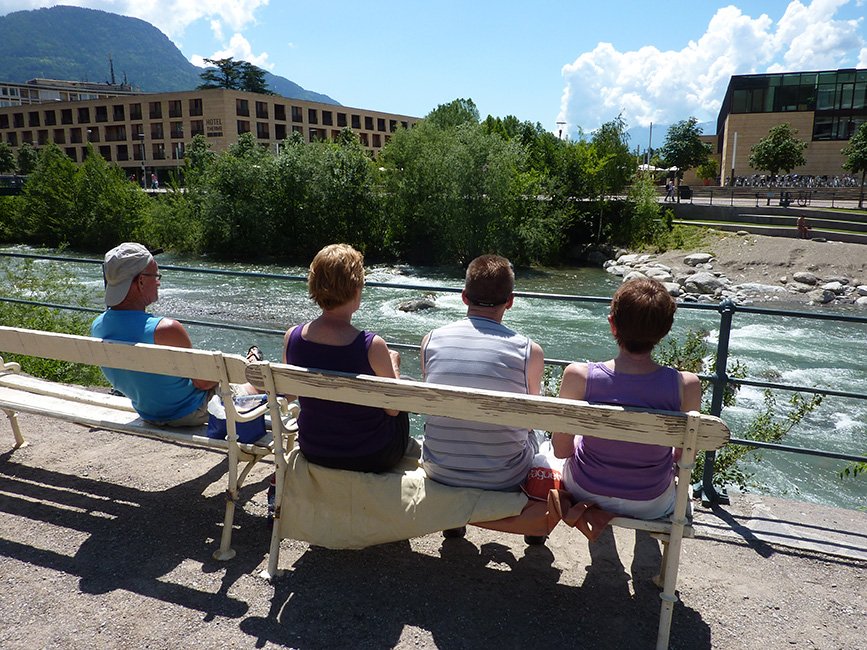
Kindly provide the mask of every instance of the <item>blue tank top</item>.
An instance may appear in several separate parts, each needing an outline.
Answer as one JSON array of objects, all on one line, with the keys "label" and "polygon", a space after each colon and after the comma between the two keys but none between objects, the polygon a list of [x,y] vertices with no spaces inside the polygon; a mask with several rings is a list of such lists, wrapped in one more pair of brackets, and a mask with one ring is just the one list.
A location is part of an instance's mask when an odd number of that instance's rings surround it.
[{"label": "blue tank top", "polygon": [[[317,457],[339,458],[360,457],[377,453],[390,444],[393,438],[397,419],[385,413],[382,409],[305,397],[300,397],[299,402],[301,407],[298,422],[298,442],[302,453]],[[349,345],[337,346],[311,342],[302,337],[303,324],[292,329],[286,348],[286,359],[290,364],[317,369],[372,375],[376,374],[368,361],[368,350],[375,336],[373,332],[361,331]]]},{"label": "blue tank top", "polygon": [[[600,495],[633,500],[650,500],[660,496],[674,480],[673,450],[669,447],[580,436],[577,442],[574,455],[568,460],[573,479],[586,491]],[[676,411],[681,410],[679,371],[664,366],[649,374],[627,374],[614,372],[601,363],[590,362],[588,366],[588,374],[584,399],[589,403],[609,404]]]},{"label": "blue tank top", "polygon": [[[103,367],[102,371],[112,386],[127,396],[142,419],[154,422],[165,422],[181,418],[193,412],[202,405],[207,392],[196,388],[190,379],[157,374],[109,368]],[[109,341],[154,344],[154,331],[162,317],[153,316],[143,311],[108,309],[96,318],[91,325],[91,336]]]}]

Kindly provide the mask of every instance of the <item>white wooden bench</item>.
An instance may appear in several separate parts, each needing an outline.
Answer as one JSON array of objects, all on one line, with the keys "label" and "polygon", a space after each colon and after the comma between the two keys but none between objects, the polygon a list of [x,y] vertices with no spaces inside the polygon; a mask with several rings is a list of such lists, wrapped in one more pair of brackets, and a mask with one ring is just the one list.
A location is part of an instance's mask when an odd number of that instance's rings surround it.
[{"label": "white wooden bench", "polygon": [[[611,525],[647,531],[663,541],[661,610],[656,648],[667,648],[673,607],[677,601],[676,586],[682,538],[692,534],[687,517],[690,487],[690,476],[698,450],[716,450],[729,440],[729,430],[719,418],[693,412],[688,414],[597,405],[543,396],[521,396],[510,393],[470,389],[359,375],[319,371],[288,365],[259,362],[247,365],[246,376],[253,385],[263,388],[275,406],[277,396],[287,394],[434,415],[576,434],[585,434],[615,440],[656,444],[681,449],[675,510],[670,520],[647,521],[622,517],[613,518]],[[275,515],[268,565],[264,575],[273,579],[277,574],[281,537],[292,537],[280,523],[284,486],[290,467],[287,461],[289,449],[282,447],[283,441],[292,439],[291,431],[275,438],[275,461],[277,465]],[[303,500],[306,495],[293,493],[286,498]]]},{"label": "white wooden bench", "polygon": [[[270,407],[264,405],[245,414],[238,414],[227,395],[229,382],[244,383],[246,360],[238,355],[226,355],[216,352],[140,344],[111,343],[94,338],[0,326],[0,354],[12,353],[58,360],[220,382],[227,414],[227,440],[207,438],[204,427],[172,428],[156,426],[143,421],[126,398],[38,379],[20,374],[19,363],[0,361],[0,408],[6,413],[12,428],[16,448],[26,445],[16,414],[22,412],[47,416],[88,426],[221,451],[227,454],[229,460],[225,515],[220,547],[214,554],[215,559],[228,560],[235,555],[231,542],[234,509],[242,486],[250,470],[258,461],[273,454],[275,446],[271,432],[254,444],[236,443],[235,424],[262,416]],[[285,401],[277,407],[286,414]]]}]

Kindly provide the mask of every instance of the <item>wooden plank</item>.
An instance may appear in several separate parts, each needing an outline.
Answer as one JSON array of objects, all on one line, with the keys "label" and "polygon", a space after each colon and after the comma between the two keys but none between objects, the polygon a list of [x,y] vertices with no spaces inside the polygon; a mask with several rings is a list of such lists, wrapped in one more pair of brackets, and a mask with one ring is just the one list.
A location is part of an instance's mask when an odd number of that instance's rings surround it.
[{"label": "wooden plank", "polygon": [[[97,428],[122,432],[167,441],[224,451],[228,449],[228,441],[209,438],[205,435],[205,427],[178,428],[158,427],[142,420],[134,411],[122,410],[96,404],[82,403],[60,397],[29,392],[0,385],[0,408],[40,415]],[[258,456],[270,456],[271,433],[254,444],[239,444],[239,449],[248,454]]]},{"label": "wooden plank", "polygon": [[[687,414],[664,411],[650,411],[613,406],[595,405],[573,400],[440,385],[419,382],[314,370],[283,364],[269,364],[262,362],[248,365],[246,371],[247,380],[257,386],[264,386],[264,367],[270,365],[278,393],[394,409],[415,413],[433,415],[593,436],[616,440],[682,447],[684,443]],[[717,449],[727,442],[730,434],[727,426],[718,417],[702,415],[697,444],[699,448],[707,450]]]},{"label": "wooden plank", "polygon": [[175,347],[138,344],[112,343],[89,337],[4,327],[0,327],[0,353],[7,352],[93,365],[214,381],[220,381],[222,377],[220,353]]},{"label": "wooden plank", "polygon": [[0,386],[21,390],[32,393],[70,399],[83,404],[91,404],[121,410],[134,411],[130,400],[126,397],[88,390],[81,387],[64,385],[16,373],[0,373]]}]

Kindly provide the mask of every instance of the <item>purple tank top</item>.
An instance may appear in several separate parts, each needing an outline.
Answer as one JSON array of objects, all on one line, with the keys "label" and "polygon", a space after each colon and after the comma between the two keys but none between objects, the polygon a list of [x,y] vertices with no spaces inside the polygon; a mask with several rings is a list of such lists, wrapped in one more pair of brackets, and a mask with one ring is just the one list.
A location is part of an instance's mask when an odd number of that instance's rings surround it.
[{"label": "purple tank top", "polygon": [[[379,452],[390,443],[395,418],[390,417],[381,409],[305,397],[300,397],[300,407],[298,440],[301,451],[313,456],[339,458],[362,456]],[[299,325],[291,332],[286,349],[286,357],[289,364],[318,369],[372,375],[376,375],[368,360],[368,351],[376,333],[363,331],[347,346],[336,346],[306,341],[301,334],[303,326]]]},{"label": "purple tank top", "polygon": [[[572,477],[586,491],[600,495],[635,500],[650,500],[662,495],[674,479],[673,449],[661,446],[610,440],[581,435],[577,441],[575,453],[569,460]],[[588,366],[585,400],[589,402],[677,411],[681,410],[679,371],[664,366],[650,374],[634,375],[614,372],[601,363],[590,362]]]}]

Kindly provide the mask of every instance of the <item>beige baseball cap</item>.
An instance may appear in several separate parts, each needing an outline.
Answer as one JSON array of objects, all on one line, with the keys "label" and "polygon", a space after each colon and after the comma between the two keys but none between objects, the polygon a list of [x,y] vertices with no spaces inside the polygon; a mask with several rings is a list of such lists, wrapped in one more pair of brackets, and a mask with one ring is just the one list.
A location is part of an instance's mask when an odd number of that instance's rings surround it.
[{"label": "beige baseball cap", "polygon": [[103,270],[105,285],[105,305],[111,307],[121,303],[127,296],[133,279],[143,271],[154,258],[147,248],[140,244],[132,242],[125,242],[107,252],[104,259]]}]

